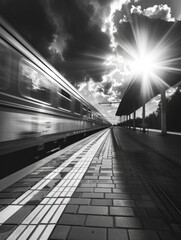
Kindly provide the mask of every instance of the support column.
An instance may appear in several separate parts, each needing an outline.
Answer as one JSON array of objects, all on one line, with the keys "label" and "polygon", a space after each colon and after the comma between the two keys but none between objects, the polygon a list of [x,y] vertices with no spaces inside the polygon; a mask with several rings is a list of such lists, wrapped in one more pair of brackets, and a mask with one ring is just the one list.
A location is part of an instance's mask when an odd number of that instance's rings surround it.
[{"label": "support column", "polygon": [[136,126],[135,122],[136,116],[136,111],[134,109],[133,116],[133,130],[136,130]]},{"label": "support column", "polygon": [[145,129],[145,102],[143,102],[142,111],[142,122],[143,132],[145,133],[146,132]]},{"label": "support column", "polygon": [[131,121],[131,115],[129,113],[128,117],[129,115],[129,123],[128,127],[131,128],[131,124],[130,119]]},{"label": "support column", "polygon": [[165,89],[162,88],[161,91],[161,131],[162,135],[166,135],[167,134],[166,119],[166,102]]},{"label": "support column", "polygon": [[120,116],[120,125],[122,122],[122,116]]}]

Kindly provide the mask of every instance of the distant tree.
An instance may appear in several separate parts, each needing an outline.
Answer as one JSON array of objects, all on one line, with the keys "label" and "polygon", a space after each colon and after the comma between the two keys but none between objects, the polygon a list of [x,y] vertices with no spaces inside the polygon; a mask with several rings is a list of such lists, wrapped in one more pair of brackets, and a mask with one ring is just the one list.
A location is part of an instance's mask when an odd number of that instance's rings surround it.
[{"label": "distant tree", "polygon": [[[181,86],[179,86],[172,96],[166,99],[166,112],[167,130],[170,131],[174,131],[181,132]],[[149,128],[157,129],[161,129],[161,100],[158,105],[158,106],[157,110],[145,118],[145,122],[147,123]],[[137,127],[141,127],[142,120],[143,119],[139,117],[135,119],[136,128]],[[133,126],[133,120],[129,120],[131,121],[124,121],[126,122],[119,124],[122,126]]]},{"label": "distant tree", "polygon": [[[167,130],[172,131],[177,131],[181,132],[181,86],[177,88],[177,89],[173,95],[166,99],[166,114]],[[150,114],[146,120],[148,123],[150,128],[162,129],[161,128],[161,100],[158,105],[158,108],[156,112],[152,114]]]},{"label": "distant tree", "polygon": [[157,111],[155,112],[154,112],[148,116],[146,117],[145,121],[148,125],[149,129],[150,128],[158,129],[159,127],[158,119],[158,115]]}]

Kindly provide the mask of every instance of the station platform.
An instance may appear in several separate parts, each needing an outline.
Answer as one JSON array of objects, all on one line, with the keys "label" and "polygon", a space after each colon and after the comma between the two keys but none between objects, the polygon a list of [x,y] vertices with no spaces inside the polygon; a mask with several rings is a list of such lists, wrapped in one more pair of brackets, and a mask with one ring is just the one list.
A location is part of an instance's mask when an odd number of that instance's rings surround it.
[{"label": "station platform", "polygon": [[[46,158],[0,181],[0,240],[24,240],[28,239],[35,240],[42,240],[46,239],[55,240],[146,240],[176,240],[181,239],[181,216],[179,212],[174,209],[149,176],[145,172],[142,163],[146,161],[145,157],[152,160],[157,156],[135,140],[136,137],[140,138],[139,133],[138,134],[131,131],[114,127],[97,133],[61,150]],[[174,170],[176,176],[178,176],[180,169],[176,166]],[[156,160],[161,162],[163,157],[157,157]],[[178,199],[180,195],[175,195]]]},{"label": "station platform", "polygon": [[146,146],[152,150],[163,156],[165,158],[169,159],[169,160],[174,162],[181,166],[181,133],[168,132],[166,133],[168,134],[163,136],[159,130],[151,129],[147,131],[144,133],[138,129],[135,130],[126,128],[122,128],[122,131],[126,131],[127,134],[132,138]]}]

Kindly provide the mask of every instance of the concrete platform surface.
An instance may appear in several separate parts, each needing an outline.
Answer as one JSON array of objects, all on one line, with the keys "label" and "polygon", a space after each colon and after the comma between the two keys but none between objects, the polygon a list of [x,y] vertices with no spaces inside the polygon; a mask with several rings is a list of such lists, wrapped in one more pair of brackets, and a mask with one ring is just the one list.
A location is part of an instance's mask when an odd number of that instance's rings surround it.
[{"label": "concrete platform surface", "polygon": [[181,135],[167,132],[167,135],[163,136],[160,131],[152,131],[150,130],[145,133],[137,129],[136,131],[135,131],[131,129],[121,128],[122,131],[124,131],[137,141],[145,145],[159,153],[164,157],[176,163],[181,166]]},{"label": "concrete platform surface", "polygon": [[[115,138],[112,134],[111,130],[105,130],[74,146],[69,148],[60,155],[56,155],[54,159],[30,173],[7,188],[0,192],[0,239],[16,240],[35,239],[66,240],[176,240],[181,239],[181,219],[179,215],[169,210],[165,200],[159,195],[149,178],[146,177],[139,165],[135,154],[142,153],[146,150],[133,141],[126,137],[126,133],[122,132],[122,139],[120,139],[120,144],[121,148],[115,143]],[[120,132],[116,130],[118,136]]]}]

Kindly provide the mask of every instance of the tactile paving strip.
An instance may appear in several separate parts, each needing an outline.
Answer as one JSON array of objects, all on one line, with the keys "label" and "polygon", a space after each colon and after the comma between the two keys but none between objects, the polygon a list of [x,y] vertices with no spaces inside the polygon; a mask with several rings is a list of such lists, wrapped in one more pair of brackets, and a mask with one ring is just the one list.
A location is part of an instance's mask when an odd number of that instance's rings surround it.
[{"label": "tactile paving strip", "polygon": [[0,212],[0,224],[4,223],[18,211],[34,197],[41,189],[45,188],[47,184],[51,182],[60,172],[71,164],[71,169],[64,177],[45,197],[36,207],[24,220],[8,238],[8,240],[23,239],[38,239],[41,235],[41,239],[48,239],[48,237],[51,233],[56,223],[60,217],[67,204],[69,203],[70,199],[88,168],[94,156],[99,148],[106,137],[109,131],[106,130],[104,134],[100,138],[100,135],[82,148],[72,156],[59,167],[57,168],[51,173],[46,176],[39,182],[21,196]]}]

